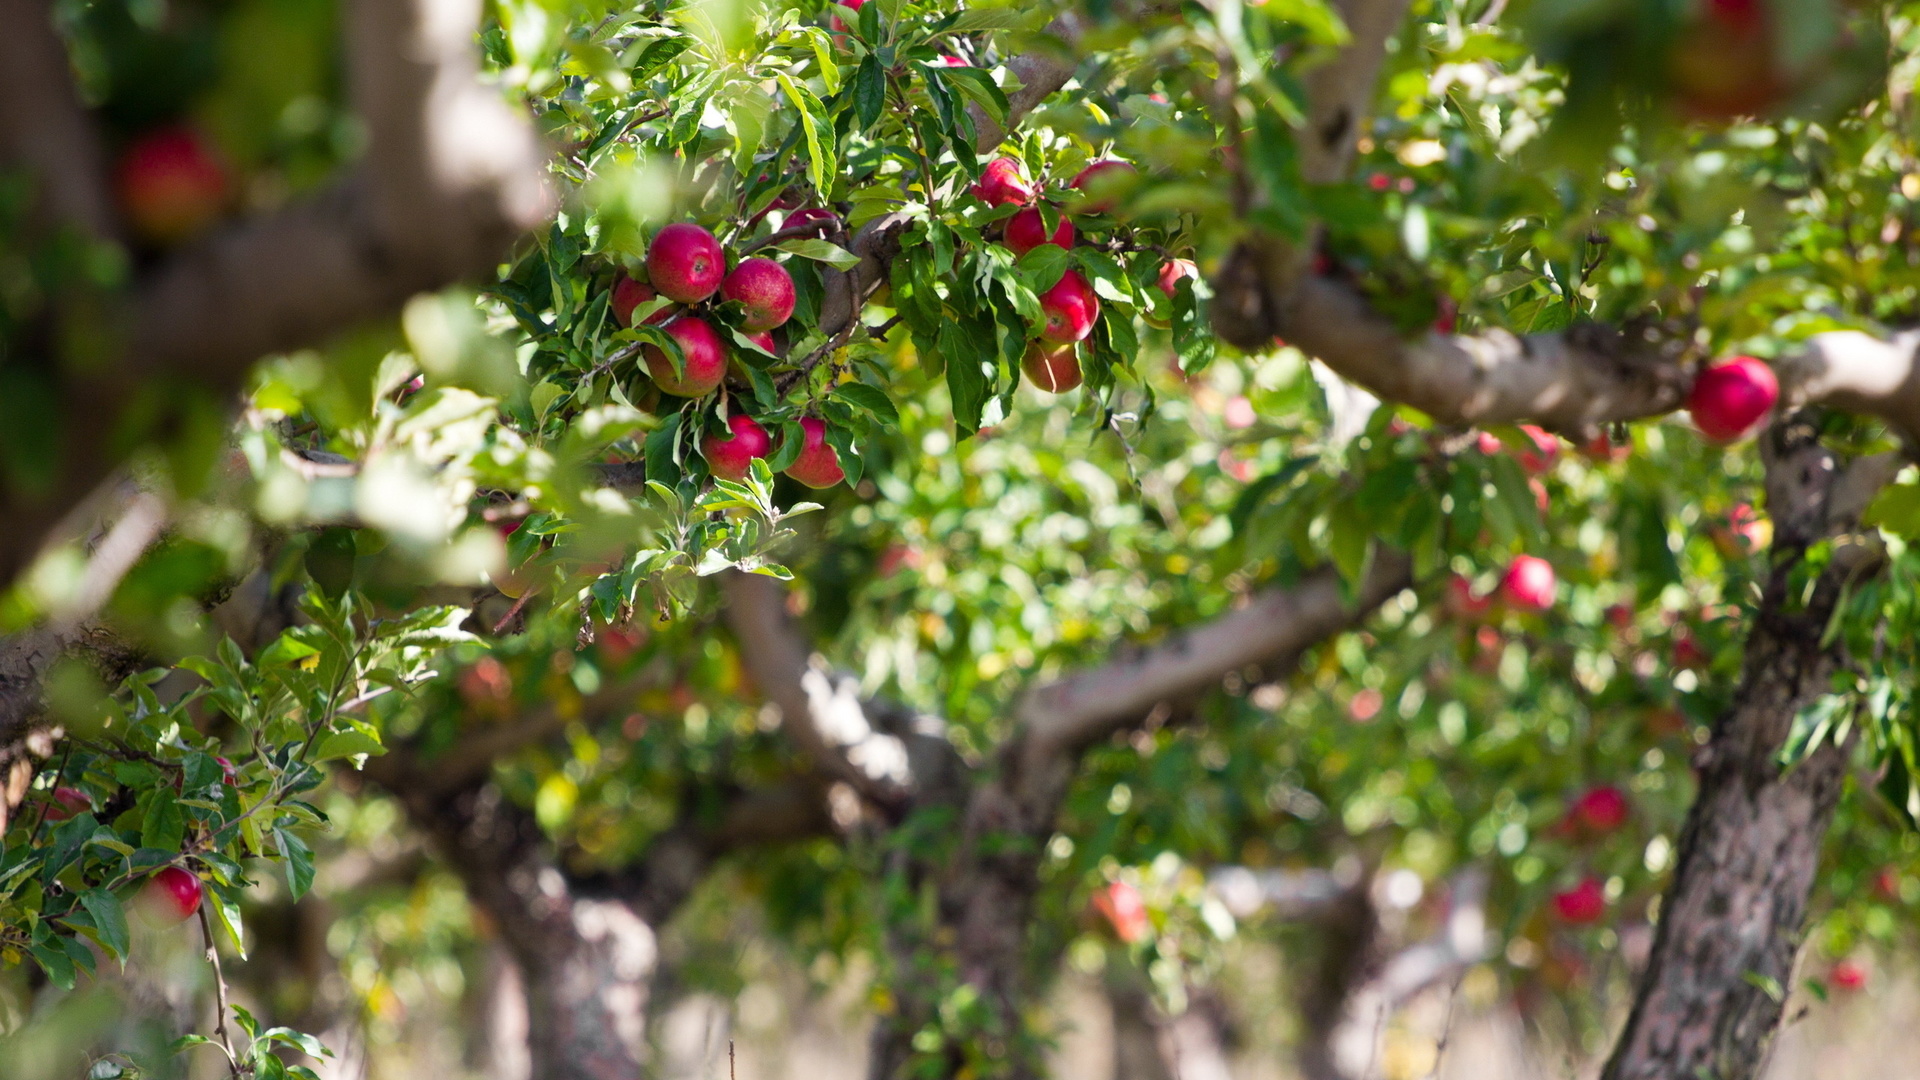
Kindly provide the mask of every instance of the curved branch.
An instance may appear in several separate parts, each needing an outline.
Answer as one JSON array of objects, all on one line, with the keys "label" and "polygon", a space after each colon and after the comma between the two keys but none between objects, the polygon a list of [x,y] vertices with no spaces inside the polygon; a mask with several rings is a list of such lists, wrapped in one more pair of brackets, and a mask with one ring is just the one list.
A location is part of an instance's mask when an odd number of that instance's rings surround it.
[{"label": "curved branch", "polygon": [[821,773],[850,784],[862,795],[883,806],[898,808],[914,792],[914,772],[906,739],[878,729],[859,695],[857,682],[849,676],[833,672],[815,658],[785,609],[786,591],[776,579],[734,572],[725,575],[722,583],[727,599],[726,615],[749,675],[780,712],[783,731]]},{"label": "curved branch", "polygon": [[1162,642],[1028,691],[1014,706],[1014,717],[1024,730],[1028,754],[1069,754],[1147,716],[1158,705],[1171,704],[1217,685],[1227,674],[1249,666],[1291,657],[1353,624],[1412,583],[1410,560],[1398,552],[1382,548],[1353,599],[1345,597],[1338,574],[1329,567],[1314,572],[1295,585],[1264,590],[1245,606],[1175,634]]}]

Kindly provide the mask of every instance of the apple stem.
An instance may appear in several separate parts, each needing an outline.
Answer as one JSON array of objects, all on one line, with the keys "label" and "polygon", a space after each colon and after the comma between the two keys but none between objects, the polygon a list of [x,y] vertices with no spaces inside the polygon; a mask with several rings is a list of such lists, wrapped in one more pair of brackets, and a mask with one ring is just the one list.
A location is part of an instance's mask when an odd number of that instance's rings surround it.
[{"label": "apple stem", "polygon": [[228,1059],[232,1075],[239,1078],[241,1071],[227,1027],[227,1015],[229,1008],[227,998],[227,988],[207,908],[207,898],[203,897],[198,909],[198,915],[208,958],[215,978],[217,1012],[216,1029],[222,1048]]}]

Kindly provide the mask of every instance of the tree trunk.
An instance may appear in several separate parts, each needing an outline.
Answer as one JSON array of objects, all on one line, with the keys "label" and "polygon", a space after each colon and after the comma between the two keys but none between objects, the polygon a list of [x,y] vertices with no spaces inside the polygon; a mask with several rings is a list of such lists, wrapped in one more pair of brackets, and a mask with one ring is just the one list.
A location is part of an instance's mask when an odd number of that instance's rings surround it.
[{"label": "tree trunk", "polygon": [[1603,1075],[1604,1080],[1744,1080],[1757,1076],[1782,1013],[1825,833],[1841,792],[1850,746],[1828,744],[1785,771],[1777,761],[1799,710],[1830,689],[1829,677],[1844,659],[1841,643],[1821,641],[1846,583],[1878,571],[1877,551],[1858,545],[1837,544],[1833,560],[1802,607],[1792,576],[1809,545],[1848,528],[1874,488],[1850,492],[1833,456],[1811,442],[1811,433],[1788,424],[1768,465],[1769,508],[1776,521],[1775,563],[1750,633],[1740,687],[1698,759],[1699,792],[1681,836],[1676,874],[1662,901],[1655,943],[1629,1019]]},{"label": "tree trunk", "polygon": [[617,899],[583,896],[548,854],[547,842],[528,814],[506,802],[497,789],[489,786],[443,799],[404,798],[412,815],[433,837],[442,857],[460,876],[472,901],[487,915],[513,959],[525,990],[530,1073],[545,1080],[636,1080],[647,1067],[647,1005],[658,954],[654,925],[634,906]]}]

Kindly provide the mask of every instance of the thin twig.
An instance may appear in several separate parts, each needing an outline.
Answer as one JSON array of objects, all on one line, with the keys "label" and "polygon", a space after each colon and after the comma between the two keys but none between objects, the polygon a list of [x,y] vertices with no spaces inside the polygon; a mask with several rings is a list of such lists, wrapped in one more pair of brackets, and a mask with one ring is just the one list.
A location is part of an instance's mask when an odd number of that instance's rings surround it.
[{"label": "thin twig", "polygon": [[733,1038],[729,1038],[728,1046],[729,1060],[729,1074],[730,1080],[737,1080],[737,1074],[735,1064],[735,1046]]},{"label": "thin twig", "polygon": [[52,804],[56,798],[72,753],[72,745],[70,741],[64,748],[60,764],[56,771],[53,787],[49,790],[47,798],[40,803],[39,815],[34,825],[29,841],[29,848],[37,846],[41,831]]},{"label": "thin twig", "polygon": [[241,1070],[227,1027],[227,1015],[228,1011],[227,988],[206,905],[207,901],[203,898],[198,911],[198,915],[209,960],[215,977],[217,1010],[216,1033],[220,1039],[220,1044],[229,1061],[231,1073],[234,1077],[241,1077]]},{"label": "thin twig", "polygon": [[512,621],[516,617],[520,614],[526,605],[533,596],[537,590],[528,589],[516,601],[502,618],[493,626],[492,633],[496,636],[500,635]]}]

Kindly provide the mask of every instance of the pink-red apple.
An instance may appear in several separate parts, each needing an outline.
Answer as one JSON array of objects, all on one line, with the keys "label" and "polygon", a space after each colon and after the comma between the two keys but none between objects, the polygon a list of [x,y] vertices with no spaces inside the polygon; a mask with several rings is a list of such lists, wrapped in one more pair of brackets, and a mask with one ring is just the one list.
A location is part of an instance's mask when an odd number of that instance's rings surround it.
[{"label": "pink-red apple", "polygon": [[1554,912],[1561,921],[1575,925],[1587,925],[1599,922],[1605,916],[1606,902],[1604,887],[1598,878],[1589,875],[1573,887],[1554,894],[1551,901]]},{"label": "pink-red apple", "polygon": [[1065,249],[1071,249],[1075,240],[1075,229],[1063,214],[1058,217],[1057,226],[1050,237],[1046,232],[1041,212],[1037,207],[1028,207],[1019,211],[1008,220],[1004,236],[1005,244],[1018,256],[1047,243]]},{"label": "pink-red apple", "polygon": [[1578,825],[1593,833],[1603,834],[1612,832],[1625,824],[1629,814],[1629,805],[1626,795],[1618,788],[1607,784],[1587,790],[1574,802],[1569,815]]},{"label": "pink-red apple", "polygon": [[671,357],[662,349],[649,344],[643,351],[643,357],[654,382],[664,393],[681,397],[701,397],[716,388],[725,374],[726,356],[720,339],[707,322],[697,316],[685,315],[664,326],[664,331],[680,345],[684,361],[684,373],[677,374]]},{"label": "pink-red apple", "polygon": [[145,239],[162,244],[178,243],[205,229],[224,213],[231,193],[227,172],[207,142],[190,127],[170,127],[144,134],[129,145],[118,160],[114,181],[120,208],[135,232]]},{"label": "pink-red apple", "polygon": [[[633,326],[633,314],[640,306],[657,298],[656,292],[648,285],[623,274],[614,282],[609,302],[609,310],[623,327]],[[659,325],[673,317],[673,307],[669,305],[650,315],[645,321],[650,325]]]},{"label": "pink-red apple", "polygon": [[1118,938],[1125,943],[1132,944],[1145,938],[1152,926],[1143,898],[1136,887],[1126,882],[1114,882],[1095,893],[1092,902],[1094,907],[1109,922]]},{"label": "pink-red apple", "polygon": [[1548,472],[1557,460],[1559,453],[1559,442],[1557,438],[1537,426],[1522,424],[1519,428],[1532,444],[1532,448],[1523,450],[1518,457],[1519,462],[1527,473],[1538,474]]},{"label": "pink-red apple", "polygon": [[804,417],[798,422],[803,432],[802,448],[796,460],[784,470],[787,475],[806,486],[817,489],[830,488],[842,482],[846,476],[839,462],[836,450],[826,439],[827,427],[823,420],[812,417]]},{"label": "pink-red apple", "polygon": [[1864,989],[1868,981],[1868,974],[1865,966],[1851,959],[1842,959],[1834,964],[1830,971],[1830,979],[1835,989],[1850,992],[1856,992]]},{"label": "pink-red apple", "polygon": [[964,59],[958,56],[950,54],[944,54],[938,59],[942,65],[950,67],[970,67],[971,65]]},{"label": "pink-red apple", "polygon": [[142,889],[140,907],[153,919],[162,923],[179,924],[190,918],[198,911],[204,895],[204,888],[200,879],[189,871],[174,865],[159,870]]},{"label": "pink-red apple", "polygon": [[719,243],[712,233],[697,224],[683,222],[666,225],[656,234],[648,248],[645,260],[648,278],[653,288],[670,299],[683,303],[697,303],[712,295],[720,286],[726,274],[725,256]]},{"label": "pink-red apple", "polygon": [[[857,12],[863,7],[866,0],[835,0],[839,5],[846,7]],[[836,14],[831,17],[831,25],[834,31],[844,32],[847,28],[843,20]]]},{"label": "pink-red apple", "polygon": [[1667,72],[1681,113],[1713,122],[1763,113],[1784,95],[1788,88],[1779,71],[1766,0],[1707,0],[1693,19],[1680,30],[1668,57]]},{"label": "pink-red apple", "polygon": [[1780,394],[1776,376],[1764,362],[1749,356],[1739,356],[1700,371],[1688,396],[1687,407],[1696,425],[1708,439],[1717,442],[1731,442],[1743,436],[1774,407]]},{"label": "pink-red apple", "polygon": [[1030,342],[1022,363],[1022,370],[1033,384],[1039,388],[1054,393],[1064,393],[1081,385],[1084,377],[1073,344],[1054,344],[1043,341]]},{"label": "pink-red apple", "polygon": [[1025,175],[1023,167],[1017,159],[1003,156],[993,159],[983,170],[981,178],[972,188],[974,195],[991,205],[1024,205],[1032,200],[1036,192],[1034,185]]},{"label": "pink-red apple", "polygon": [[1501,595],[1510,606],[1523,610],[1544,611],[1553,606],[1557,582],[1555,572],[1551,564],[1544,559],[1529,555],[1520,555],[1511,563],[1500,584]]},{"label": "pink-red apple", "polygon": [[746,308],[742,328],[751,332],[767,331],[783,324],[791,317],[796,301],[794,281],[786,268],[772,259],[756,257],[743,260],[724,280],[720,293],[725,300],[739,301]]},{"label": "pink-red apple", "polygon": [[45,820],[56,822],[67,820],[81,813],[91,811],[92,805],[90,797],[82,790],[68,786],[57,786],[51,794],[45,813]]},{"label": "pink-red apple", "polygon": [[702,452],[714,476],[733,481],[740,481],[750,473],[752,459],[766,457],[772,450],[772,441],[766,430],[752,418],[744,414],[736,413],[728,417],[727,424],[732,434],[724,438],[708,433],[702,441]]},{"label": "pink-red apple", "polygon": [[1082,192],[1082,201],[1077,209],[1089,213],[1110,213],[1118,203],[1118,193],[1126,188],[1136,174],[1134,166],[1121,160],[1107,159],[1094,162],[1082,169],[1070,182],[1071,187]]},{"label": "pink-red apple", "polygon": [[1069,269],[1053,287],[1041,295],[1040,300],[1045,320],[1041,336],[1053,342],[1077,342],[1085,339],[1091,332],[1100,312],[1100,304],[1090,285],[1079,272]]},{"label": "pink-red apple", "polygon": [[1178,283],[1182,278],[1192,278],[1197,280],[1199,276],[1196,264],[1189,259],[1175,258],[1167,261],[1158,273],[1158,286],[1165,295],[1171,299],[1176,295]]}]

